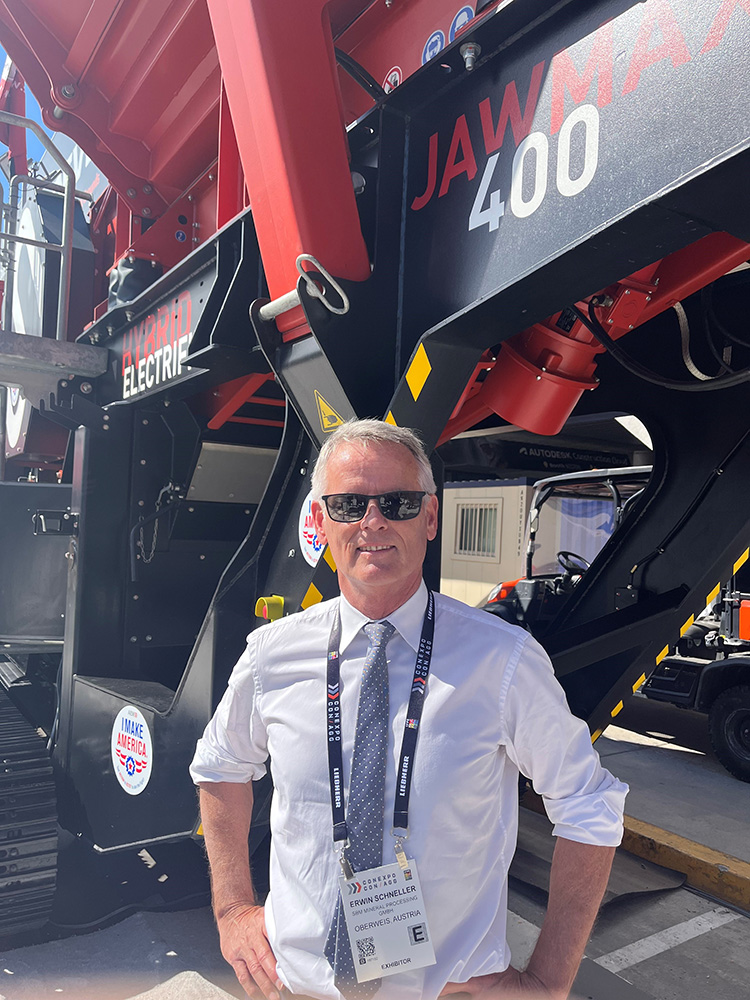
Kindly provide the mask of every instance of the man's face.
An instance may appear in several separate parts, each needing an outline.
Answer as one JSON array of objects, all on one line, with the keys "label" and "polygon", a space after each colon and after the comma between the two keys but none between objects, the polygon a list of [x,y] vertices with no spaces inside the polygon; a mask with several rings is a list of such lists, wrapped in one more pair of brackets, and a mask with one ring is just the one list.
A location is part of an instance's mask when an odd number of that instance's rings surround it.
[{"label": "man's face", "polygon": [[[313,501],[312,512],[319,539],[328,543],[337,566],[340,588],[347,600],[364,613],[370,613],[366,608],[391,605],[388,609],[370,617],[382,617],[398,607],[414,593],[420,584],[427,542],[436,537],[438,501],[434,495],[423,498],[420,514],[411,520],[391,521],[384,517],[375,502],[371,501],[363,520],[353,523],[335,522],[329,516],[323,502]],[[406,448],[395,444],[374,444],[366,448],[356,444],[345,444],[335,451],[328,464],[325,493],[356,493],[372,495],[395,491],[420,489],[416,460]]]}]

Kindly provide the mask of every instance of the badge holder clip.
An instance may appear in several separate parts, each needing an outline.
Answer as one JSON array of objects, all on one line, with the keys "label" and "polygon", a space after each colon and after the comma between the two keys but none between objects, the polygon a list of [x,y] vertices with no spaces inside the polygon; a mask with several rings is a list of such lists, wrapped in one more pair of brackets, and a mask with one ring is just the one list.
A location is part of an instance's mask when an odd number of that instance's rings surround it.
[{"label": "badge holder clip", "polygon": [[408,830],[404,829],[398,829],[394,827],[391,832],[395,839],[394,847],[395,851],[395,856],[402,871],[406,871],[409,865],[403,844],[403,840],[408,838]]}]

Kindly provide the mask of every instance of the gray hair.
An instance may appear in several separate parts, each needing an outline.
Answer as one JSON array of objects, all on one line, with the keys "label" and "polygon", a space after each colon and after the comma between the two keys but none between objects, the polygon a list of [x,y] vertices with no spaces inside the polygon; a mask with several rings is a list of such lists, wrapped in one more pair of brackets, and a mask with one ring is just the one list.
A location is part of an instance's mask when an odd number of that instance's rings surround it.
[{"label": "gray hair", "polygon": [[429,494],[436,494],[436,486],[430,463],[423,444],[416,432],[410,428],[400,427],[379,420],[369,419],[352,419],[342,424],[327,438],[322,447],[311,477],[312,497],[319,501],[325,491],[326,478],[328,463],[337,449],[346,444],[360,445],[365,449],[371,445],[388,444],[401,446],[407,449],[415,459],[420,489]]}]

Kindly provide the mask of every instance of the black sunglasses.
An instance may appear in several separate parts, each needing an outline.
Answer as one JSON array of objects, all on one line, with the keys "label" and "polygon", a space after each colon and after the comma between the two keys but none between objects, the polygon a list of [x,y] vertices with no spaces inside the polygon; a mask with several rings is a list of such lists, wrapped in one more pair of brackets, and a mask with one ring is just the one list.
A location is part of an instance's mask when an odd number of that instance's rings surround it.
[{"label": "black sunglasses", "polygon": [[377,495],[366,495],[355,493],[330,494],[322,497],[331,519],[338,522],[358,522],[365,516],[371,499],[376,502],[380,511],[385,518],[392,521],[401,521],[416,518],[421,510],[422,499],[427,495],[425,491],[416,491],[400,490]]}]

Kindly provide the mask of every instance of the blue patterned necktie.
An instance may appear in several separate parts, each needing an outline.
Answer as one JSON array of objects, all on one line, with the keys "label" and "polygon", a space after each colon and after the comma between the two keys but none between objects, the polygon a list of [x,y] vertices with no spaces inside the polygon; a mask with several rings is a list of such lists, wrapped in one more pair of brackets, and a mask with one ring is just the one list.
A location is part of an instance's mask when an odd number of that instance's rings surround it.
[{"label": "blue patterned necktie", "polygon": [[[384,799],[389,713],[386,645],[396,630],[389,621],[364,625],[364,630],[370,643],[364,663],[359,700],[346,820],[350,845],[347,856],[354,870],[361,871],[381,865],[385,806]],[[325,955],[334,970],[336,987],[349,1000],[366,1000],[378,990],[381,979],[372,980],[361,984],[357,982],[354,961],[346,928],[342,902],[339,898],[325,947]]]}]

